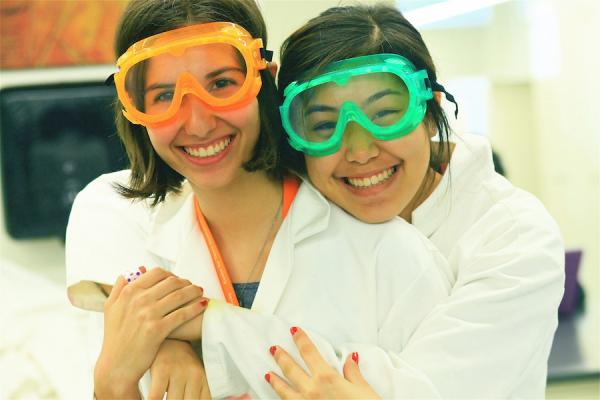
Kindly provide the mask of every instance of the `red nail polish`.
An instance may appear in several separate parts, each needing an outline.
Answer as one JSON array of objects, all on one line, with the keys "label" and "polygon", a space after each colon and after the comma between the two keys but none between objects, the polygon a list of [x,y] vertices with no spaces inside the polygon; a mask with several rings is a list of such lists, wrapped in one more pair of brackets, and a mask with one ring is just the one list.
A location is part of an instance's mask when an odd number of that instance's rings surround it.
[{"label": "red nail polish", "polygon": [[359,354],[357,352],[353,352],[351,356],[352,360],[357,364],[359,363]]},{"label": "red nail polish", "polygon": [[294,335],[297,333],[298,329],[298,328],[294,326],[295,327],[291,327],[290,330],[291,334]]},{"label": "red nail polish", "polygon": [[147,271],[145,267],[146,266],[140,266],[139,269],[142,273],[145,273]]},{"label": "red nail polish", "polygon": [[277,349],[277,347],[276,346],[272,346],[269,348],[269,352],[270,352],[273,357],[275,353]]},{"label": "red nail polish", "polygon": [[266,373],[264,377],[266,381],[270,383],[270,380],[271,378],[269,373]]},{"label": "red nail polish", "polygon": [[202,299],[200,302],[201,305],[203,306],[207,306],[209,301],[206,299]]}]

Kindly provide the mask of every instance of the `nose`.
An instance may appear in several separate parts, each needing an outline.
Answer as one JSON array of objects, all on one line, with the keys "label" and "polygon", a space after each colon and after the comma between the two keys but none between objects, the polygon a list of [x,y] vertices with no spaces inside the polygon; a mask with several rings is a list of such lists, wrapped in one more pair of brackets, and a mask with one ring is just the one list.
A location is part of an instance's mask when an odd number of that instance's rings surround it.
[{"label": "nose", "polygon": [[350,162],[354,162],[362,164],[366,164],[370,160],[378,156],[379,154],[379,147],[378,147],[375,139],[370,132],[357,123],[351,121],[346,127],[344,134],[344,151],[346,160]]},{"label": "nose", "polygon": [[188,94],[182,99],[181,110],[184,120],[184,127],[187,134],[197,136],[201,138],[205,138],[216,128],[217,120],[213,110],[194,95]]}]

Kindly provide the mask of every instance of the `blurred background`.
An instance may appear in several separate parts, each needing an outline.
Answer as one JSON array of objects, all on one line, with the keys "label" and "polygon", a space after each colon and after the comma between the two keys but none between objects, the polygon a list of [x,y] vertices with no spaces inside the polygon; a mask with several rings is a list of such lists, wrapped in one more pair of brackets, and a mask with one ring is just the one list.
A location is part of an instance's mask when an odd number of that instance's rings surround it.
[{"label": "blurred background", "polygon": [[[0,5],[0,160],[2,209],[0,223],[0,398],[44,398],[79,399],[91,384],[86,356],[77,350],[85,347],[85,314],[69,306],[64,285],[64,228],[73,198],[89,181],[102,173],[127,166],[112,120],[113,89],[102,84],[114,70],[112,48],[114,31],[126,0],[1,0]],[[399,8],[420,30],[438,68],[439,79],[456,98],[461,109],[457,120],[450,116],[453,129],[488,136],[508,180],[539,197],[558,223],[567,249],[567,280],[559,327],[550,359],[548,398],[599,398],[600,344],[600,173],[600,126],[595,120],[600,107],[598,74],[600,62],[597,40],[600,36],[600,2],[589,0],[382,0]],[[269,28],[269,46],[276,54],[283,39],[310,18],[333,5],[375,1],[325,0],[258,0]],[[449,117],[454,106],[446,104]]]}]

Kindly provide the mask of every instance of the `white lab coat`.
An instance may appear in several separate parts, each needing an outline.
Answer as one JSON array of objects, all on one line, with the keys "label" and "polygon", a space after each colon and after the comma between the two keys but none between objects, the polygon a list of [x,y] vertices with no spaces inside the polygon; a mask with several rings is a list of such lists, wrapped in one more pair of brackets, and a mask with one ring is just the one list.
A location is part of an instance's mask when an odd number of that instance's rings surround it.
[{"label": "white lab coat", "polygon": [[[248,392],[254,397],[275,397],[274,393],[263,377],[267,369],[277,369],[268,352],[269,346],[276,343],[290,348],[292,343],[288,328],[294,325],[301,326],[326,346],[335,346],[343,357],[352,349],[345,344],[362,343],[383,347],[396,352],[401,351],[421,321],[448,293],[451,285],[449,267],[437,249],[411,225],[399,219],[382,224],[370,225],[359,222],[334,205],[330,204],[309,184],[303,183],[275,239],[251,311],[231,306],[221,301],[211,301],[204,318],[203,339],[204,362],[213,396],[224,397]],[[102,296],[94,296],[89,281],[112,284],[120,273],[134,269],[139,265],[160,266],[203,287],[207,297],[221,300],[223,296],[205,243],[197,226],[192,203],[193,193],[187,183],[180,195],[170,195],[165,202],[153,209],[144,202],[131,202],[120,197],[113,189],[113,182],[127,182],[128,172],[124,171],[99,177],[79,194],[74,204],[67,231],[66,259],[69,294],[73,304],[90,309],[100,309]],[[227,349],[243,353],[239,355],[244,361],[240,369],[222,359],[227,353],[219,342],[219,337],[234,346]],[[231,318],[239,320],[245,331],[229,332],[228,323]],[[274,343],[270,330],[287,333]],[[332,363],[337,363],[337,354],[326,354]]]},{"label": "white lab coat", "polygon": [[[455,147],[449,167],[433,194],[412,214],[413,224],[435,244],[449,260],[456,281],[448,298],[434,308],[411,337],[407,345],[399,349],[391,345],[394,339],[380,336],[379,347],[367,342],[347,343],[337,347],[317,338],[318,349],[339,367],[348,351],[359,351],[361,372],[383,398],[441,398],[450,399],[543,398],[547,372],[547,361],[557,321],[557,308],[562,296],[564,276],[564,250],[558,228],[541,203],[532,195],[515,187],[494,171],[489,143],[484,138],[472,135],[463,135],[454,137]],[[289,342],[285,324],[248,314],[241,318],[229,318],[214,325],[211,320],[227,316],[222,312],[217,316],[209,310],[205,317],[203,344],[205,365],[210,369],[211,387],[216,394],[226,393],[216,389],[237,373],[265,366],[269,355],[247,354],[242,350],[254,335],[252,342],[278,344]],[[292,351],[295,346],[288,344],[285,348]]]}]

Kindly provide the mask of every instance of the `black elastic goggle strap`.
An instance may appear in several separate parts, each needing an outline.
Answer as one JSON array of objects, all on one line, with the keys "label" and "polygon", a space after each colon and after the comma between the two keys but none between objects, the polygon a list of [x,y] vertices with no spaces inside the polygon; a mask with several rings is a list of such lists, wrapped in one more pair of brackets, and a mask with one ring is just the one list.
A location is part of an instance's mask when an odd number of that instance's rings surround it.
[{"label": "black elastic goggle strap", "polygon": [[104,84],[107,86],[115,86],[114,79],[114,72],[112,75],[111,73],[105,81]]},{"label": "black elastic goggle strap", "polygon": [[443,86],[435,81],[431,82],[430,83],[431,87],[433,91],[443,92],[444,93],[447,100],[455,104],[455,118],[457,118],[458,112],[458,105],[453,95],[448,92]]},{"label": "black elastic goggle strap", "polygon": [[265,59],[266,61],[271,62],[273,57],[274,52],[273,51],[262,48],[260,48],[260,51],[261,57]]}]

